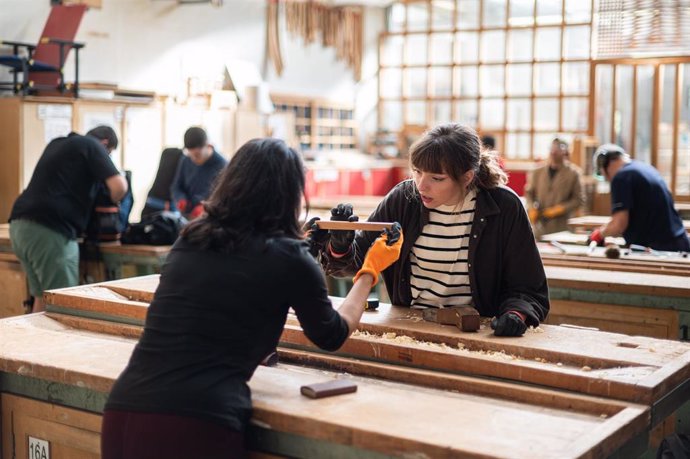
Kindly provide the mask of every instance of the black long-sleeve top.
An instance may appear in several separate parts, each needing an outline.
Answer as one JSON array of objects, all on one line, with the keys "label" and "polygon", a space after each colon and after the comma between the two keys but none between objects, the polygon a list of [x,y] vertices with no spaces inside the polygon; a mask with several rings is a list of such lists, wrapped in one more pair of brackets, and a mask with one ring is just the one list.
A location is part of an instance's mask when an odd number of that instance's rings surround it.
[{"label": "black long-sleeve top", "polygon": [[266,241],[255,240],[236,253],[230,254],[199,250],[181,238],[177,241],[163,266],[160,283],[148,310],[144,332],[126,368],[113,387],[105,409],[185,415],[210,419],[240,432],[245,428],[251,413],[250,389],[246,383],[265,356],[275,349],[284,326],[289,306],[294,309],[307,337],[324,350],[337,350],[348,337],[348,326],[329,301],[323,274],[318,264],[308,252],[305,242],[283,238]]}]

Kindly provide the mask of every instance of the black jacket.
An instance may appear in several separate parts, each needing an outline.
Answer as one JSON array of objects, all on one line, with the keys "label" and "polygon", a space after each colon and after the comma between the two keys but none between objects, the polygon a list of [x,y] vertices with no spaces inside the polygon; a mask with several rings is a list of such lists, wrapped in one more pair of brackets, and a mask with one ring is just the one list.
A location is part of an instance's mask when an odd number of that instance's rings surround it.
[{"label": "black jacket", "polygon": [[[516,194],[506,186],[488,190],[478,189],[475,213],[469,246],[468,265],[474,306],[482,316],[497,316],[509,310],[516,310],[526,315],[528,325],[536,326],[546,318],[549,310],[548,288],[544,269],[524,207]],[[407,180],[397,185],[383,200],[369,218],[370,221],[399,222],[403,229],[404,241],[399,260],[383,272],[384,282],[394,305],[410,306],[412,300],[410,285],[411,270],[409,256],[412,247],[428,220],[428,210],[423,206],[412,180]],[[358,232],[351,251],[344,258],[331,258],[325,249],[321,254],[321,262],[327,274],[335,276],[351,276],[360,268],[366,252],[378,235],[374,232]]]}]

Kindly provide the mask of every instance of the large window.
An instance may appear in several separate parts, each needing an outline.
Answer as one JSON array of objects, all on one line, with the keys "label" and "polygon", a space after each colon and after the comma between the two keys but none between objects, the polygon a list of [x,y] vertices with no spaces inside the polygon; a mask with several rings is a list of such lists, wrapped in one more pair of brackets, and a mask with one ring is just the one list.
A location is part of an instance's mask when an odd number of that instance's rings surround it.
[{"label": "large window", "polygon": [[507,158],[524,159],[544,157],[554,136],[560,133],[585,134],[588,130],[592,0],[408,0],[389,7],[387,32],[380,38],[379,107],[379,127],[399,131],[409,125],[432,126],[441,122],[456,121],[471,125],[480,131],[496,134]]},{"label": "large window", "polygon": [[635,158],[654,165],[660,172],[678,200],[690,200],[690,57],[681,58],[649,59],[618,59],[593,61],[596,84],[594,108],[591,130],[601,142],[612,142],[622,146]]}]

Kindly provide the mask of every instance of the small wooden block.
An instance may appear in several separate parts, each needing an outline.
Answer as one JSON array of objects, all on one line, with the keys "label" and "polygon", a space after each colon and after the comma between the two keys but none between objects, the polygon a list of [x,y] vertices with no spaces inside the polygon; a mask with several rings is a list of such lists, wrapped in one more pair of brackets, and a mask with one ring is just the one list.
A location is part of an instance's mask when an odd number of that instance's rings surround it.
[{"label": "small wooden block", "polygon": [[454,325],[464,331],[475,331],[479,329],[479,314],[477,310],[471,307],[452,307],[448,308],[428,308],[423,311],[423,316],[424,320],[438,323],[444,325]]},{"label": "small wooden block", "polygon": [[313,399],[317,399],[332,396],[357,392],[357,386],[354,382],[347,380],[340,379],[325,382],[307,385],[301,387],[301,394]]},{"label": "small wooden block", "polygon": [[475,332],[479,330],[480,326],[480,317],[478,313],[475,315],[466,315],[462,316],[461,321],[461,325],[458,327],[464,332]]}]

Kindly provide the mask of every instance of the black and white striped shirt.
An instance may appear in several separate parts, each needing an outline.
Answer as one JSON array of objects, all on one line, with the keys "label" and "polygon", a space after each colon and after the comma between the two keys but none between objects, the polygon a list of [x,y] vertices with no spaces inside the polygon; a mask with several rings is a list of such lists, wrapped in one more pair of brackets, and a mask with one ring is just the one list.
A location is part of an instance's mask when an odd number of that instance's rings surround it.
[{"label": "black and white striped shirt", "polygon": [[476,202],[476,191],[472,190],[466,197],[462,206],[440,206],[435,209],[430,210],[428,223],[424,227],[420,235],[414,244],[410,255],[412,308],[461,306],[470,304],[472,300],[468,269],[468,256],[469,240]]}]

